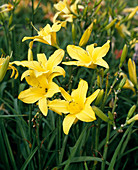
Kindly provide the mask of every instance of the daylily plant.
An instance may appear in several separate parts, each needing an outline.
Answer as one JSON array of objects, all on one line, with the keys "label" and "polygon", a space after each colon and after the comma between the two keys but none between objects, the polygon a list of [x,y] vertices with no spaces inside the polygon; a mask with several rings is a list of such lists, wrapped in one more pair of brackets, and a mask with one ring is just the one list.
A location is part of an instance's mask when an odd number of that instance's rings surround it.
[{"label": "daylily plant", "polygon": [[20,65],[22,65],[24,67],[28,67],[30,70],[25,71],[22,75],[21,80],[25,77],[29,75],[33,72],[34,72],[35,76],[38,77],[44,74],[48,80],[49,81],[50,81],[55,77],[61,75],[65,76],[65,70],[61,67],[56,65],[60,64],[64,56],[64,50],[60,49],[57,50],[50,56],[48,60],[47,59],[45,54],[44,53],[40,54],[37,54],[37,57],[38,61],[14,61],[13,64]]},{"label": "daylily plant", "polygon": [[31,87],[26,90],[23,91],[19,94],[18,99],[22,100],[24,103],[28,103],[29,104],[34,103],[38,101],[38,105],[40,110],[43,114],[45,116],[47,116],[48,109],[47,106],[47,98],[51,98],[55,93],[60,92],[59,86],[55,83],[51,81],[48,81],[45,75],[42,75],[38,77],[37,78],[33,72],[31,72],[31,74],[25,78],[27,82]]},{"label": "daylily plant", "polygon": [[67,114],[63,121],[63,130],[65,134],[68,134],[71,127],[73,123],[74,123],[78,120],[80,120],[86,122],[90,122],[95,120],[96,119],[95,114],[91,106],[90,105],[95,99],[97,96],[100,90],[99,89],[94,92],[93,94],[86,98],[86,96],[88,88],[88,83],[85,81],[81,79],[80,81],[77,89],[72,91],[71,95],[70,95],[62,88],[60,88],[62,96],[63,96],[65,100],[55,99],[57,100],[49,101],[48,104],[49,109],[50,109],[58,113],[59,114],[63,114],[61,113]]},{"label": "daylily plant", "polygon": [[86,51],[80,47],[78,46],[72,45],[68,45],[67,47],[67,51],[71,58],[79,61],[75,61],[63,62],[63,64],[68,65],[74,65],[81,66],[94,69],[98,65],[102,66],[106,68],[110,68],[109,67],[106,61],[102,59],[107,53],[109,51],[110,45],[110,41],[108,40],[102,47],[98,47],[94,48],[94,44],[93,44],[86,46]]},{"label": "daylily plant", "polygon": [[33,39],[33,41],[36,41],[44,43],[49,45],[54,46],[58,48],[59,48],[57,43],[56,36],[56,32],[57,32],[61,29],[61,25],[58,21],[56,24],[55,22],[52,26],[52,27],[48,24],[42,29],[39,31],[34,27],[38,34],[37,36],[31,37],[24,37],[22,41],[29,40],[29,39]]}]

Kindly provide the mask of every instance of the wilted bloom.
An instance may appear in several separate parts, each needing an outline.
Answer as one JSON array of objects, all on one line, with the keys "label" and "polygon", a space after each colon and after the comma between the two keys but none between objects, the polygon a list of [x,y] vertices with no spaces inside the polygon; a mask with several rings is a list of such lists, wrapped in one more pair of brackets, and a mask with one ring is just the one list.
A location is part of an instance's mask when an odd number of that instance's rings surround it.
[{"label": "wilted bloom", "polygon": [[8,61],[10,60],[10,58],[8,55],[6,58],[2,58],[1,56],[0,61],[0,78],[1,76],[0,80],[1,78],[1,82],[4,77],[6,73],[6,71],[11,69],[12,71],[11,77],[10,77],[11,79],[14,75],[15,73],[15,80],[18,76],[18,71],[17,70],[13,65],[12,67],[12,63]]},{"label": "wilted bloom", "polygon": [[14,6],[12,4],[8,3],[9,4],[4,4],[0,6],[0,11],[1,9],[0,13],[7,12],[13,10]]},{"label": "wilted bloom", "polygon": [[48,81],[45,75],[44,75],[37,77],[35,76],[33,72],[28,76],[26,78],[27,83],[31,86],[31,87],[26,90],[23,91],[19,94],[18,99],[22,100],[24,103],[28,103],[29,104],[34,103],[38,101],[38,105],[40,110],[43,114],[45,116],[46,116],[48,111],[47,104],[47,98],[51,98],[55,93],[60,92],[59,87],[57,84],[51,81]]},{"label": "wilted bloom", "polygon": [[[77,0],[71,5],[70,6],[71,2],[70,0],[62,0],[64,1],[60,1],[56,4],[54,6],[58,11],[55,15],[53,21],[54,23],[58,21],[57,20],[58,16],[60,16],[64,19],[65,19],[62,24],[62,26],[65,26],[66,24],[66,22],[73,22],[73,18],[75,18],[77,14],[77,5],[80,0]],[[79,9],[79,7],[82,8],[82,6],[78,6]]]},{"label": "wilted bloom", "polygon": [[135,62],[133,61],[129,58],[128,62],[128,66],[129,76],[132,83],[136,86],[137,85],[137,81],[136,68]]},{"label": "wilted bloom", "polygon": [[71,127],[73,123],[74,123],[78,120],[80,120],[86,122],[90,122],[95,120],[96,119],[95,114],[91,106],[89,105],[93,102],[97,96],[100,90],[99,89],[94,92],[93,94],[86,98],[86,96],[88,88],[88,83],[85,81],[81,79],[80,81],[77,89],[72,91],[71,95],[70,95],[62,88],[60,88],[62,96],[63,96],[65,100],[55,99],[57,100],[49,101],[48,104],[49,109],[50,109],[60,114],[63,113],[65,114],[70,113],[64,118],[63,123],[63,130],[65,134],[68,134]]},{"label": "wilted bloom", "polygon": [[52,27],[48,24],[42,29],[39,31],[34,27],[38,34],[37,36],[31,37],[24,37],[22,41],[29,40],[29,39],[33,39],[33,41],[36,41],[44,43],[49,45],[54,46],[57,48],[58,48],[58,46],[56,38],[56,32],[57,32],[61,29],[61,25],[60,23],[56,23],[52,25]]},{"label": "wilted bloom", "polygon": [[98,47],[94,48],[94,44],[93,44],[86,46],[86,51],[80,47],[78,46],[72,45],[68,45],[67,47],[67,51],[72,59],[78,60],[79,61],[75,61],[63,62],[63,64],[67,65],[71,65],[84,66],[85,67],[94,69],[98,65],[102,66],[106,68],[109,68],[108,64],[107,63],[107,62],[102,59],[107,53],[109,51],[110,45],[110,41],[108,40],[102,47]]},{"label": "wilted bloom", "polygon": [[95,21],[91,23],[89,27],[86,29],[81,38],[79,44],[79,46],[84,46],[88,41],[90,37],[93,27],[94,22],[96,22],[96,19]]},{"label": "wilted bloom", "polygon": [[65,72],[63,68],[59,66],[56,65],[60,64],[64,56],[64,50],[60,49],[57,50],[50,56],[48,60],[47,59],[44,53],[40,54],[37,54],[37,57],[38,61],[14,61],[13,64],[20,65],[24,66],[22,67],[27,67],[30,69],[26,71],[22,74],[21,80],[22,79],[27,76],[31,74],[32,74],[33,71],[36,77],[38,77],[42,75],[43,74],[48,78],[46,79],[51,80],[55,77],[61,75],[65,76]]}]

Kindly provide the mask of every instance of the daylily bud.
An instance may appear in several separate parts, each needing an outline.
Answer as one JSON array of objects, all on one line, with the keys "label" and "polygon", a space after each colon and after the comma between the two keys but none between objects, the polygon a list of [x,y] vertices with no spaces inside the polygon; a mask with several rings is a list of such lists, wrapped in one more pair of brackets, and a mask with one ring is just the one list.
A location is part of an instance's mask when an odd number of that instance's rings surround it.
[{"label": "daylily bud", "polygon": [[97,116],[101,118],[102,120],[106,122],[110,122],[111,124],[113,123],[109,121],[109,119],[98,107],[94,106],[92,108]]},{"label": "daylily bud", "polygon": [[133,17],[136,13],[138,10],[138,5],[129,15],[127,19],[127,21],[133,18]]},{"label": "daylily bud", "polygon": [[100,4],[102,0],[99,0],[99,2],[96,1],[94,5],[94,8]]},{"label": "daylily bud", "polygon": [[90,37],[93,27],[93,23],[96,22],[95,20],[94,22],[92,22],[90,26],[86,29],[81,38],[79,44],[79,46],[84,46],[88,41]]},{"label": "daylily bud", "polygon": [[127,120],[129,120],[133,114],[136,108],[136,105],[133,105],[130,109],[128,113],[126,121]]},{"label": "daylily bud", "polygon": [[83,13],[83,17],[85,17],[86,14],[88,9],[88,6],[86,6]]},{"label": "daylily bud", "polygon": [[128,49],[127,45],[125,44],[123,48],[122,55],[121,53],[121,58],[119,67],[123,67],[122,66],[125,60],[127,55]]},{"label": "daylily bud", "polygon": [[118,91],[122,89],[122,88],[125,84],[126,83],[127,77],[124,77],[121,81],[118,88]]},{"label": "daylily bud", "polygon": [[133,122],[134,121],[138,120],[138,114],[136,114],[136,115],[127,121],[126,124],[129,124]]},{"label": "daylily bud", "polygon": [[94,14],[96,15],[99,11],[101,7],[101,3],[97,8]]},{"label": "daylily bud", "polygon": [[117,19],[116,17],[115,19],[110,22],[103,30],[107,30],[112,27],[115,23]]},{"label": "daylily bud", "polygon": [[103,88],[102,90],[99,91],[101,92],[99,92],[97,97],[95,103],[96,106],[100,104],[103,98],[104,92]]},{"label": "daylily bud", "polygon": [[74,23],[72,25],[72,35],[73,43],[75,43],[76,35],[76,31]]},{"label": "daylily bud", "polygon": [[136,68],[135,62],[133,61],[129,58],[128,65],[129,76],[132,83],[136,86],[137,86],[137,81]]},{"label": "daylily bud", "polygon": [[32,50],[33,42],[32,40],[29,44],[28,55],[28,61],[33,61],[33,54]]},{"label": "daylily bud", "polygon": [[2,81],[7,71],[9,64],[10,56],[7,56],[0,69],[0,83]]}]

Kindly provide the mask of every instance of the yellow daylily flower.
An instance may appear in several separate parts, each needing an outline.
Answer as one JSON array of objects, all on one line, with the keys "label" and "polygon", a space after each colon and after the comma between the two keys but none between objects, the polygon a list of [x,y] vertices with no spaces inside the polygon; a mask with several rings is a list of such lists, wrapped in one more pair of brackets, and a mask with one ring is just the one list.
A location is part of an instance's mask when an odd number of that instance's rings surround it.
[{"label": "yellow daylily flower", "polygon": [[135,62],[133,61],[129,58],[128,62],[128,66],[129,76],[132,83],[136,86],[137,86],[137,81],[136,68]]},{"label": "yellow daylily flower", "polygon": [[7,12],[13,10],[14,6],[12,4],[8,3],[9,4],[4,4],[0,6],[0,11],[1,9],[0,13]]},{"label": "yellow daylily flower", "polygon": [[[66,135],[68,134],[71,127],[73,123],[74,123],[78,120],[80,120],[86,122],[90,122],[95,120],[96,119],[95,114],[91,106],[90,105],[95,99],[97,96],[100,90],[99,89],[95,91],[92,95],[86,98],[86,96],[88,88],[88,83],[85,81],[81,79],[80,81],[77,89],[72,91],[71,95],[70,95],[62,88],[60,88],[62,96],[63,96],[65,100],[55,99],[57,100],[49,101],[48,104],[49,109],[50,109],[60,114],[62,113],[67,114],[65,118],[64,117],[63,124],[63,130]],[[70,113],[68,114],[66,113]]]},{"label": "yellow daylily flower", "polygon": [[[55,23],[57,22],[57,18],[60,16],[64,19],[66,20],[64,21],[60,21],[64,27],[66,26],[66,22],[73,22],[73,18],[77,17],[74,15],[77,15],[77,5],[80,0],[76,0],[71,6],[70,3],[71,5],[71,1],[67,0],[62,0],[64,1],[59,1],[58,3],[54,5],[55,9],[59,11],[55,14],[55,15],[53,19],[54,24]],[[82,6],[78,6],[79,9],[79,7],[82,8]]]},{"label": "yellow daylily flower", "polygon": [[80,47],[78,46],[72,45],[68,45],[67,47],[67,51],[72,59],[78,60],[79,61],[75,61],[63,62],[63,64],[68,65],[74,65],[81,66],[94,69],[98,65],[102,66],[106,68],[109,68],[108,64],[107,63],[107,62],[102,59],[107,53],[109,51],[110,45],[110,41],[108,40],[102,47],[98,47],[94,48],[94,44],[93,44],[86,46],[86,51]]},{"label": "yellow daylily flower", "polygon": [[35,76],[33,72],[28,76],[26,78],[27,83],[31,86],[31,87],[26,90],[23,91],[19,94],[18,99],[22,100],[24,103],[28,103],[29,104],[34,103],[38,101],[38,105],[40,110],[43,114],[45,116],[47,116],[48,109],[47,106],[47,98],[51,98],[55,93],[60,92],[59,86],[55,83],[51,81],[48,81],[45,75],[42,75],[38,77]]},{"label": "yellow daylily flower", "polygon": [[29,39],[33,39],[33,41],[36,41],[44,43],[49,45],[54,46],[57,48],[58,48],[58,46],[56,38],[56,32],[58,32],[61,28],[61,24],[57,22],[58,23],[54,23],[52,26],[52,27],[48,24],[42,29],[39,31],[34,27],[38,34],[37,36],[31,37],[24,37],[22,41],[29,40]]},{"label": "yellow daylily flower", "polygon": [[[12,73],[10,77],[11,78],[15,75],[14,79],[15,77],[15,80],[18,76],[18,71],[13,65],[12,67],[12,62],[9,62],[7,68],[5,69],[10,70],[12,70]],[[4,62],[5,64],[6,60],[9,60],[10,57],[9,56],[5,58],[4,59],[1,55],[0,62],[0,69],[2,68]],[[1,71],[5,71],[3,70],[1,70]]]},{"label": "yellow daylily flower", "polygon": [[40,54],[37,54],[37,57],[38,61],[14,61],[13,64],[20,65],[24,66],[22,67],[27,67],[32,70],[29,70],[25,71],[22,75],[21,80],[25,77],[29,75],[33,72],[34,72],[35,76],[38,77],[42,75],[42,74],[46,74],[45,75],[49,81],[53,79],[55,77],[61,75],[65,76],[65,70],[61,67],[56,65],[60,64],[64,56],[64,50],[60,49],[59,49],[57,50],[50,56],[48,60],[47,59],[45,54],[44,53]]}]

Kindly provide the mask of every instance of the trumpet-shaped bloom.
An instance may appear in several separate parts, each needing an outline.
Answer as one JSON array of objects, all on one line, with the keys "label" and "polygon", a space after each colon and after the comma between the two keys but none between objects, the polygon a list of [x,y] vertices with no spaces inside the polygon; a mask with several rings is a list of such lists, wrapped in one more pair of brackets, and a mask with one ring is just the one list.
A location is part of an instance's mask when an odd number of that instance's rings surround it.
[{"label": "trumpet-shaped bloom", "polygon": [[19,94],[18,99],[22,100],[24,103],[28,103],[28,104],[37,102],[38,100],[38,104],[40,111],[44,114],[42,115],[46,116],[48,111],[47,106],[47,98],[51,98],[55,93],[60,92],[59,86],[55,83],[51,81],[48,81],[45,75],[42,75],[38,77],[35,76],[33,72],[28,76],[26,78],[27,83],[31,86],[31,87],[26,90],[23,91]]},{"label": "trumpet-shaped bloom", "polygon": [[33,37],[24,37],[22,41],[29,40],[29,39],[33,39],[33,41],[37,41],[50,45],[57,47],[58,47],[56,37],[56,32],[57,32],[61,29],[61,25],[58,21],[56,24],[55,22],[52,26],[52,27],[48,24],[42,29],[39,31],[35,28],[36,32],[37,30],[38,35]]},{"label": "trumpet-shaped bloom", "polygon": [[38,77],[42,75],[42,74],[46,74],[45,75],[49,81],[53,79],[56,76],[62,75],[65,76],[65,72],[63,68],[59,66],[57,66],[62,60],[64,56],[64,50],[60,49],[56,50],[49,58],[49,60],[48,61],[44,53],[40,54],[38,54],[37,57],[38,61],[14,61],[13,64],[20,65],[24,66],[22,67],[27,67],[32,70],[29,70],[25,71],[22,75],[21,79],[23,79],[25,77],[29,75],[33,72],[34,72],[35,76]]},{"label": "trumpet-shaped bloom", "polygon": [[[9,62],[9,64],[7,68],[7,70],[12,70],[12,73],[10,77],[11,79],[15,74],[15,80],[18,76],[18,71],[13,65],[12,67],[12,62]],[[1,68],[3,64],[7,59],[7,56],[6,58],[2,58],[1,56],[0,61],[0,68]]]},{"label": "trumpet-shaped bloom", "polygon": [[109,51],[110,45],[110,41],[108,40],[102,47],[98,47],[94,48],[94,44],[89,45],[86,47],[86,51],[80,47],[78,46],[72,45],[68,45],[67,47],[67,51],[72,59],[78,60],[79,61],[75,61],[63,62],[63,64],[67,65],[71,65],[84,66],[85,67],[94,69],[98,65],[102,66],[106,68],[109,68],[108,64],[107,63],[107,62],[102,59],[107,53]]},{"label": "trumpet-shaped bloom", "polygon": [[[57,19],[59,15],[60,16],[64,19],[66,20],[62,22],[61,22],[63,27],[64,26],[66,25],[66,22],[73,22],[73,18],[75,18],[77,14],[77,5],[80,0],[76,0],[72,5],[70,5],[70,1],[66,0],[62,0],[64,1],[60,1],[56,4],[54,6],[58,11],[55,15],[53,19],[54,24],[56,21],[57,23]],[[78,7],[82,8],[83,7],[79,6]]]},{"label": "trumpet-shaped bloom", "polygon": [[[88,88],[88,84],[86,81],[82,80],[80,80],[78,87],[76,90],[72,91],[71,95],[70,95],[62,88],[60,88],[62,96],[63,96],[65,100],[58,100],[58,99],[51,101],[48,102],[48,108],[60,114],[62,113],[67,114],[65,118],[64,117],[63,124],[63,130],[65,134],[68,134],[72,124],[76,122],[76,120],[80,120],[86,122],[90,122],[95,120],[96,119],[95,114],[91,106],[90,105],[95,99],[97,96],[100,90],[99,89],[95,91],[92,95],[86,98],[86,96]],[[68,114],[66,113],[70,113]]]},{"label": "trumpet-shaped bloom", "polygon": [[129,58],[128,62],[128,66],[129,76],[132,83],[136,86],[137,85],[137,81],[136,68],[135,62],[133,61]]},{"label": "trumpet-shaped bloom", "polygon": [[120,20],[115,26],[115,27],[122,38],[125,38],[127,34],[129,37],[131,34],[127,29],[127,28],[124,24],[120,24]]}]

